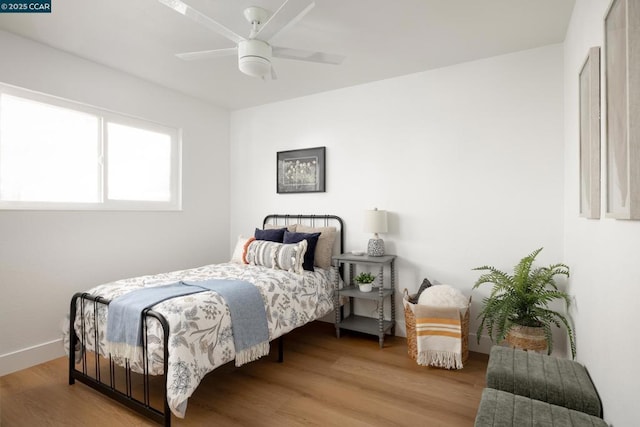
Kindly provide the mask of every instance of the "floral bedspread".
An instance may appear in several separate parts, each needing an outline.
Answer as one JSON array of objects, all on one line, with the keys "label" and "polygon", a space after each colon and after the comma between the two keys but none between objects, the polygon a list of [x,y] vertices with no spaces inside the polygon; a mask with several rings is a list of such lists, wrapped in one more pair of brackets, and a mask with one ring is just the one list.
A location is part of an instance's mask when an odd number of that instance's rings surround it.
[{"label": "floral bedspread", "polygon": [[[195,281],[216,278],[244,280],[257,286],[263,297],[266,310],[270,341],[296,328],[325,315],[333,309],[332,301],[334,273],[333,269],[326,270],[317,268],[315,272],[305,271],[302,275],[264,267],[230,263],[225,263],[162,274],[145,276],[117,281],[92,288],[88,293],[110,299],[142,287],[163,285],[183,280]],[[184,417],[187,401],[207,373],[236,358],[229,310],[223,299],[216,292],[206,291],[165,301],[154,306],[153,310],[163,314],[170,326],[167,384],[167,399],[172,412],[180,418]],[[163,374],[163,336],[160,323],[152,318],[147,321],[149,370],[152,375]],[[82,304],[78,304],[74,329],[89,351],[95,351],[94,304],[87,301],[84,305],[85,328],[82,332],[80,322]],[[108,306],[98,305],[97,319],[99,348],[102,355],[106,357],[106,323]],[[129,361],[133,371],[142,373],[142,360]],[[124,366],[124,360],[113,360],[119,365]],[[68,330],[65,337],[65,345],[68,349]]]}]

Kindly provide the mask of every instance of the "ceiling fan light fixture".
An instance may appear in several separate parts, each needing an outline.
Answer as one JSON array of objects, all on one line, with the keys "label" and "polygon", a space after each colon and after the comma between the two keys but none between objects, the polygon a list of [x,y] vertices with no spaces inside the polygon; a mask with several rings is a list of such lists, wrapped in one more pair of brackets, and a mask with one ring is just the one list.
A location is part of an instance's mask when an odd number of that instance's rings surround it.
[{"label": "ceiling fan light fixture", "polygon": [[257,57],[245,57],[239,60],[239,67],[240,71],[247,75],[254,77],[258,77],[262,78],[269,74],[271,67],[270,61],[265,58]]},{"label": "ceiling fan light fixture", "polygon": [[239,43],[238,48],[238,62],[240,71],[249,76],[262,78],[268,75],[271,70],[271,63],[272,49],[270,45],[262,40],[254,39],[249,39]]},{"label": "ceiling fan light fixture", "polygon": [[315,0],[285,0],[273,14],[265,9],[255,6],[248,7],[244,11],[244,15],[251,27],[248,38],[239,35],[222,24],[188,5],[181,0],[157,0],[161,3],[201,25],[221,35],[235,43],[236,47],[176,54],[179,59],[188,60],[223,57],[237,53],[238,57],[238,68],[245,75],[266,79],[269,74],[272,80],[276,80],[277,76],[271,62],[273,56],[280,58],[317,63],[332,64],[338,65],[342,63],[344,56],[276,46],[272,47],[268,42],[273,38],[282,33],[302,19],[315,5]]}]

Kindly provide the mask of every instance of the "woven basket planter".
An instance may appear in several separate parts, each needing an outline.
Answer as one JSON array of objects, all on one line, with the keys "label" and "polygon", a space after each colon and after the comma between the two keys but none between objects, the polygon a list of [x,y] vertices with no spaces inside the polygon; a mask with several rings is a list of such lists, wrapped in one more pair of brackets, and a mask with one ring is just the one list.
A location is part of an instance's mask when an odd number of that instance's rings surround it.
[{"label": "woven basket planter", "polygon": [[[417,361],[417,356],[416,321],[413,308],[416,304],[410,302],[415,299],[415,295],[409,295],[407,290],[405,288],[403,300],[405,319],[408,353],[409,356],[412,360]],[[468,339],[469,335],[469,322],[470,302],[464,315],[460,315],[462,335],[461,350],[462,362],[464,362],[468,359],[469,353]]]},{"label": "woven basket planter", "polygon": [[547,350],[547,343],[543,328],[539,327],[530,327],[518,325],[512,325],[505,338],[505,341],[510,347],[523,350],[543,351]]}]

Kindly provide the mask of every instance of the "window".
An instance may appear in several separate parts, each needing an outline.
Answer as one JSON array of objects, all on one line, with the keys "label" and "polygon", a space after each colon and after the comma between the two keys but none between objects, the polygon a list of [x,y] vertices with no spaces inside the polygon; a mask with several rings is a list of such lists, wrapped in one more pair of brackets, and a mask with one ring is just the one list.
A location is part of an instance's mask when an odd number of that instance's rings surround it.
[{"label": "window", "polygon": [[171,174],[171,140],[169,135],[114,123],[107,123],[107,133],[109,142],[107,164],[109,165],[108,194],[109,199],[122,200],[170,201],[171,196],[170,178]]},{"label": "window", "polygon": [[31,202],[75,202],[94,203],[99,201],[99,124],[98,118],[88,114],[32,101],[27,99],[7,95],[3,93],[0,97],[0,197],[2,201]]},{"label": "window", "polygon": [[147,121],[126,116],[0,84],[0,209],[59,209],[174,210],[180,208],[180,151],[179,130]]}]

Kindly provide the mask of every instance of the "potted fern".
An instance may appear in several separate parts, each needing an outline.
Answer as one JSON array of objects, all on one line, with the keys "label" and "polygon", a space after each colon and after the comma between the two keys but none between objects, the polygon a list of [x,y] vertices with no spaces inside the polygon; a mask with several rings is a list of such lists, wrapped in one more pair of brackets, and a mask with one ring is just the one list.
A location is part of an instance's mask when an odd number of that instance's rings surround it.
[{"label": "potted fern", "polygon": [[361,292],[372,292],[372,284],[376,278],[370,273],[366,272],[362,272],[355,277],[354,280],[358,285]]},{"label": "potted fern", "polygon": [[558,289],[554,277],[558,275],[569,277],[569,266],[559,263],[546,267],[533,267],[534,260],[543,248],[539,248],[524,258],[514,267],[512,275],[491,266],[483,266],[472,269],[487,272],[480,276],[474,285],[474,289],[485,283],[492,283],[493,287],[489,296],[483,299],[484,307],[477,317],[482,319],[477,331],[478,344],[485,326],[492,341],[499,343],[506,341],[510,346],[527,350],[546,350],[549,355],[553,349],[552,326],[561,327],[562,323],[567,330],[573,359],[576,351],[573,331],[565,315],[550,309],[547,304],[558,299],[564,300],[567,311],[570,304],[570,295]]}]

